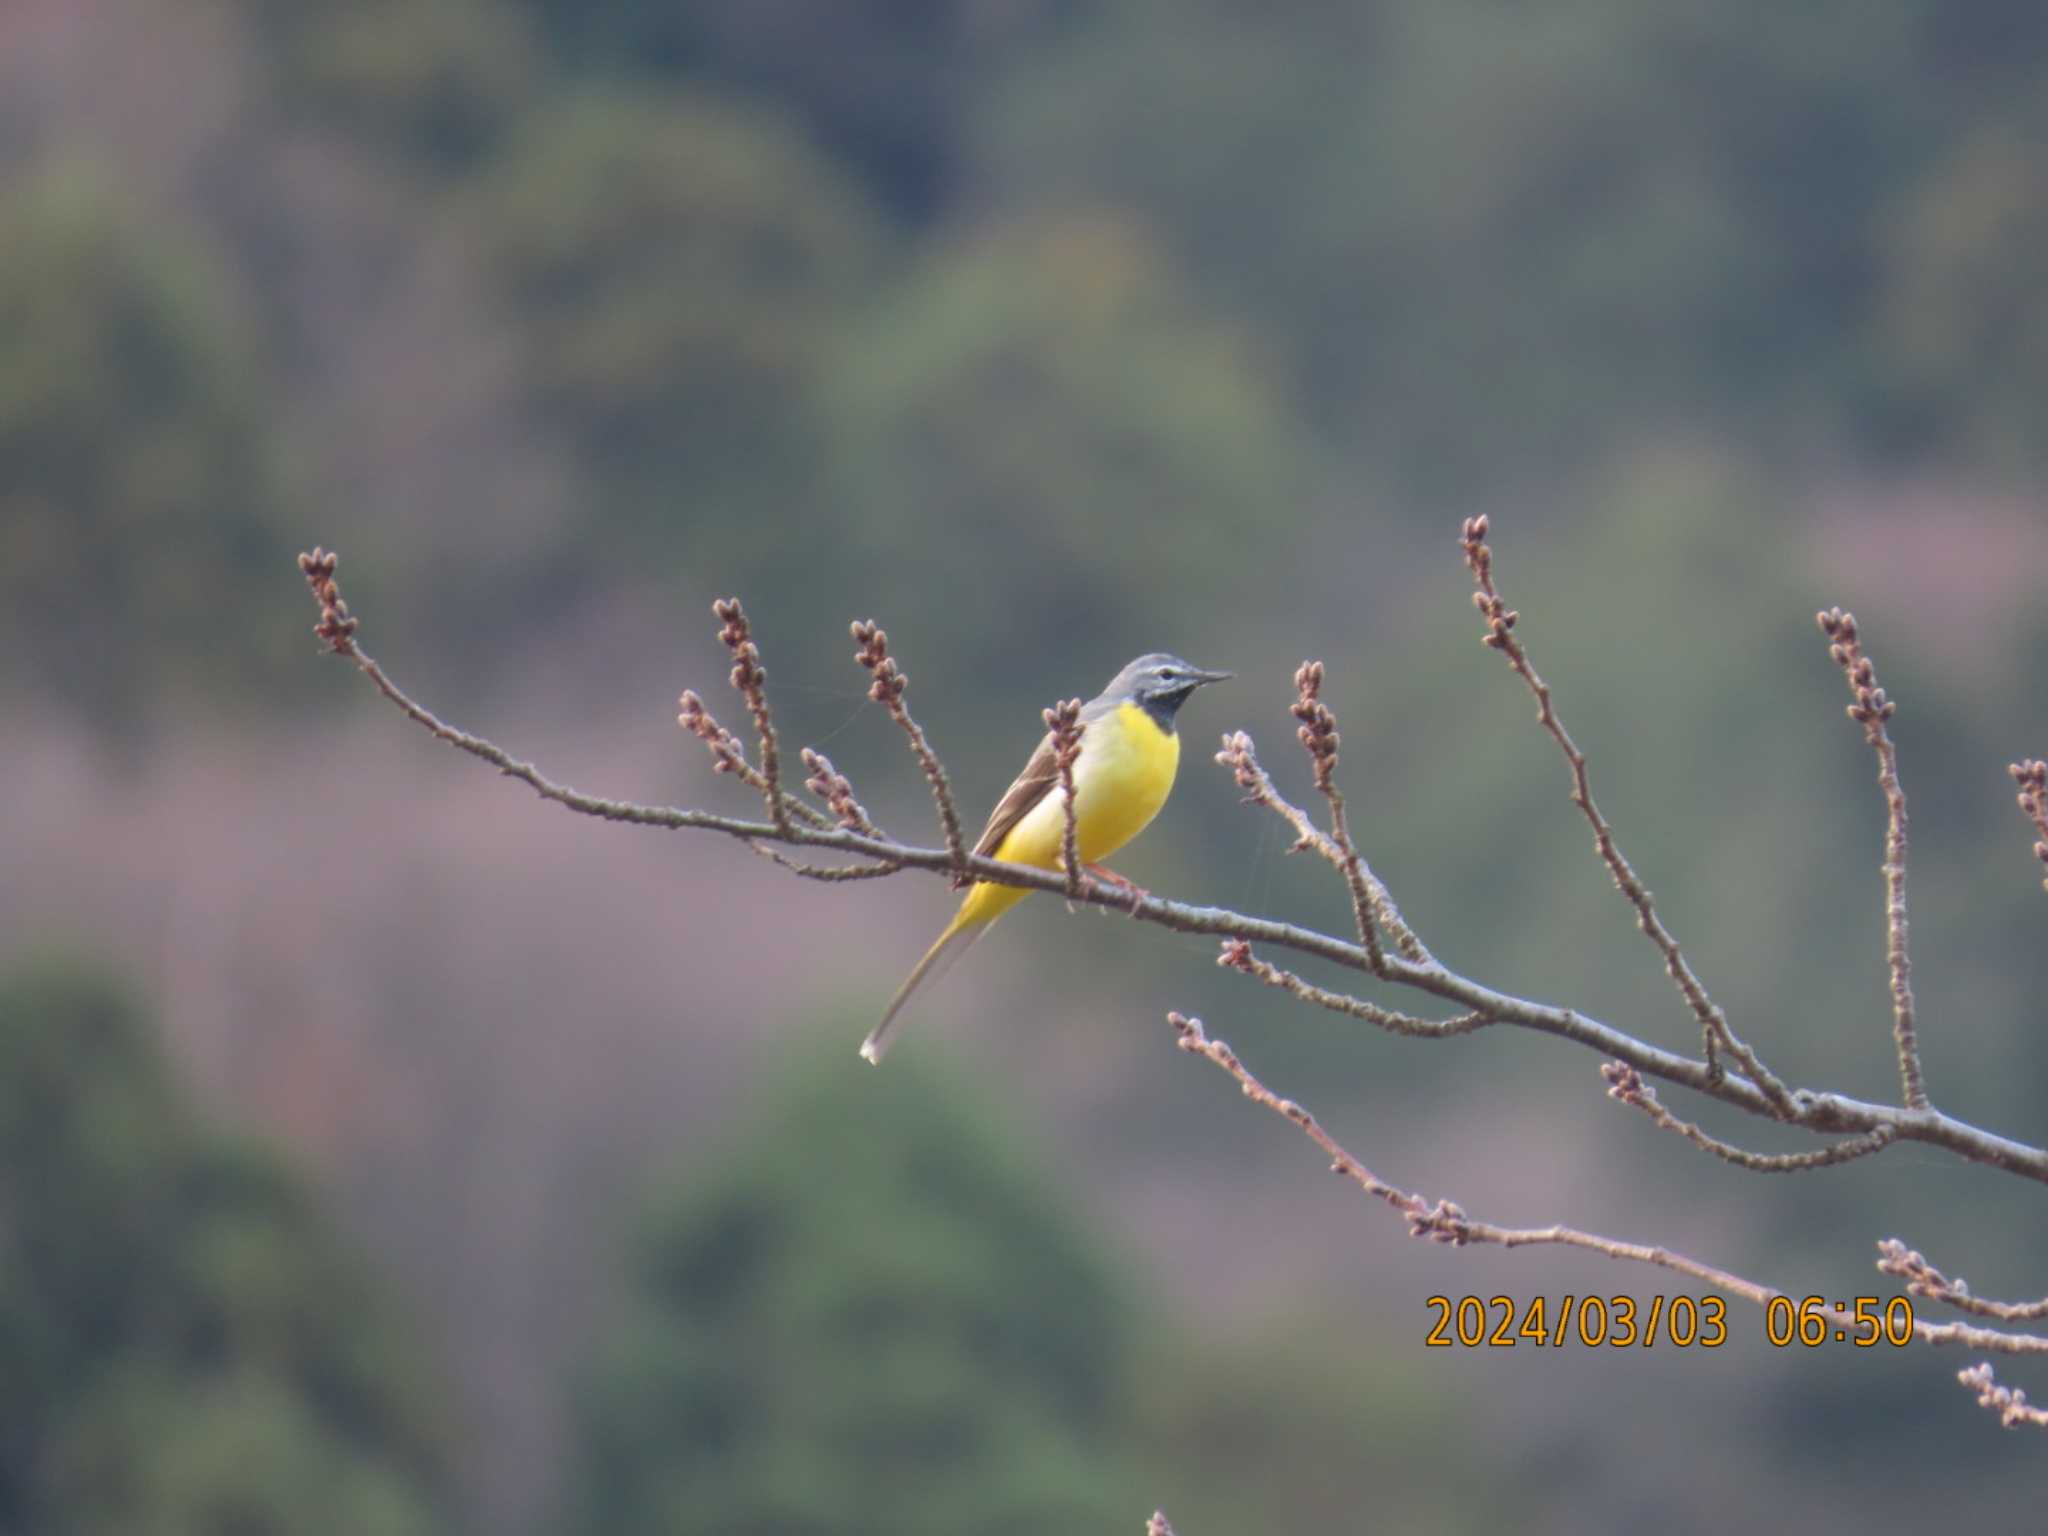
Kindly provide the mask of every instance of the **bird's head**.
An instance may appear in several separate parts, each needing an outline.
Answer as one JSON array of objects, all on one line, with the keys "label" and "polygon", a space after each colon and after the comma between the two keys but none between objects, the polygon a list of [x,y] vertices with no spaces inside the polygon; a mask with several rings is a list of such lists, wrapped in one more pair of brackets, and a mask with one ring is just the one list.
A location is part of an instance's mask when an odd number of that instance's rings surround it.
[{"label": "bird's head", "polygon": [[1170,731],[1176,711],[1198,687],[1232,677],[1230,672],[1203,670],[1167,653],[1151,653],[1133,660],[1113,679],[1104,692],[1104,699],[1133,703],[1146,710],[1165,729]]}]

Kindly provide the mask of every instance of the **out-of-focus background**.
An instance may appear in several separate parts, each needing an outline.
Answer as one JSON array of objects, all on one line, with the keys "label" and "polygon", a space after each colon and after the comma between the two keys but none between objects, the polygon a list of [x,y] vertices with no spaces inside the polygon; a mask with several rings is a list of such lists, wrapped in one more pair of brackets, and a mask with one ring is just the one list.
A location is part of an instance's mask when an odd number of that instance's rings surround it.
[{"label": "out-of-focus background", "polygon": [[1951,1381],[1961,1356],[1769,1348],[1748,1311],[1720,1351],[1427,1350],[1428,1296],[1679,1292],[1665,1277],[1557,1253],[1457,1253],[1418,1243],[1171,1041],[1164,1010],[1196,1011],[1388,1177],[1509,1224],[1561,1220],[1698,1254],[1799,1293],[1872,1294],[1872,1240],[1898,1234],[1992,1294],[2048,1288],[2039,1191],[1919,1149],[1788,1180],[1731,1170],[1605,1101],[1590,1055],[1506,1032],[1435,1045],[1388,1039],[1216,970],[1211,944],[1031,902],[930,997],[883,1072],[853,1047],[951,904],[937,881],[807,887],[729,844],[579,821],[426,739],[314,646],[294,551],[335,545],[366,646],[427,702],[582,787],[627,798],[746,808],[671,719],[686,684],[734,722],[708,600],[747,598],[787,738],[828,749],[890,829],[929,839],[929,800],[850,658],[849,617],[887,622],[924,718],[977,817],[1033,743],[1038,709],[1158,647],[1240,675],[1189,705],[1181,787],[1122,868],[1157,891],[1344,928],[1343,898],[1207,760],[1219,730],[1249,729],[1290,793],[1309,794],[1286,712],[1293,664],[1326,657],[1361,841],[1425,936],[1454,966],[1685,1049],[1696,1033],[1591,853],[1525,695],[1478,639],[1453,538],[1461,516],[1492,512],[1504,581],[1630,852],[1736,1024],[1795,1083],[1892,1094],[1872,768],[1810,615],[1853,605],[1892,693],[1914,818],[1914,934],[1929,1083],[1945,1108],[2030,1141],[2047,1139],[2044,899],[2002,765],[2047,750],[2048,9],[2018,0],[1253,4],[1240,0],[9,0],[0,17],[0,1532],[686,1532],[1132,1531],[1160,1503],[1184,1532],[1958,1527],[2038,1508],[2039,1441],[2002,1432]]}]

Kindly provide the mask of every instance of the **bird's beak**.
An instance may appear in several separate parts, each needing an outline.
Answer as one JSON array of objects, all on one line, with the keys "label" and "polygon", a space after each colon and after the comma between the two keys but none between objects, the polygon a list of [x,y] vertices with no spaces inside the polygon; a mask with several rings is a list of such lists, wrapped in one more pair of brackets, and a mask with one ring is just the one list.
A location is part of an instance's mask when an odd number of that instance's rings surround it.
[{"label": "bird's beak", "polygon": [[1210,684],[1230,679],[1235,675],[1228,671],[1198,671],[1196,675],[1198,685]]}]

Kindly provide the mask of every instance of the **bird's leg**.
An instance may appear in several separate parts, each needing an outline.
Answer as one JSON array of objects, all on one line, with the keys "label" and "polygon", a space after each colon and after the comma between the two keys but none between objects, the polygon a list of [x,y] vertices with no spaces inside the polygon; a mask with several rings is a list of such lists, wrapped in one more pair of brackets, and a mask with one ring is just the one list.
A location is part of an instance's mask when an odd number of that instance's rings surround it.
[{"label": "bird's leg", "polygon": [[1129,894],[1134,912],[1138,903],[1150,897],[1150,891],[1101,864],[1085,863],[1084,868],[1092,875],[1108,884],[1116,886]]}]

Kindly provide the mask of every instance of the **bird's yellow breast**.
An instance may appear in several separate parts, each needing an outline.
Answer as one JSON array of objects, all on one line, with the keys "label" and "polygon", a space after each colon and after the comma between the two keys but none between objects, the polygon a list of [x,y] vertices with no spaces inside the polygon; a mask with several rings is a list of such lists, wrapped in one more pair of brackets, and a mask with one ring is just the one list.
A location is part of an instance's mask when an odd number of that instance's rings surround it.
[{"label": "bird's yellow breast", "polygon": [[[1180,748],[1178,735],[1162,729],[1144,709],[1128,703],[1086,727],[1074,767],[1076,840],[1082,863],[1096,863],[1109,857],[1142,831],[1162,808],[1175,780]],[[1065,816],[1062,793],[1055,787],[1020,821],[996,851],[997,858],[1052,869],[1060,866]]]}]

